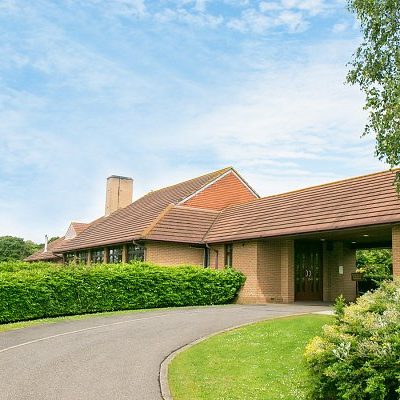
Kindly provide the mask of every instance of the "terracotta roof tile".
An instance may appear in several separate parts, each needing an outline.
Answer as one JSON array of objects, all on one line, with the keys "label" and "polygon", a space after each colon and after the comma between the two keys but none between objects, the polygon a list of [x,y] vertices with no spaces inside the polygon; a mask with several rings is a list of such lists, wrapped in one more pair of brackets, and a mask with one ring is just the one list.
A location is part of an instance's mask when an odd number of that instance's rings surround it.
[{"label": "terracotta roof tile", "polygon": [[91,223],[85,223],[75,222],[71,222],[71,224],[73,227],[77,235],[81,234]]},{"label": "terracotta roof tile", "polygon": [[147,194],[126,207],[116,211],[107,217],[85,229],[79,236],[64,243],[58,250],[65,251],[94,247],[124,242],[141,238],[143,232],[159,215],[171,203],[176,204],[180,202],[203,187],[228,171],[232,167],[228,167],[178,184],[154,191]]},{"label": "terracotta roof tile", "polygon": [[207,242],[221,242],[225,241],[298,234],[303,233],[388,223],[400,222],[400,201],[393,185],[395,171],[386,171],[379,173],[368,175],[273,196],[266,197],[243,204],[231,206],[223,210],[205,238]]},{"label": "terracotta roof tile", "polygon": [[58,256],[53,252],[54,250],[65,242],[64,237],[61,237],[49,243],[48,242],[48,247],[47,252],[44,252],[44,247],[40,250],[36,252],[24,259],[24,261],[47,261],[56,260],[60,258],[60,256]]},{"label": "terracotta roof tile", "polygon": [[175,206],[170,209],[148,234],[145,238],[150,240],[167,241],[190,243],[202,243],[204,237],[219,214],[219,211],[208,209],[203,209],[184,206]]}]

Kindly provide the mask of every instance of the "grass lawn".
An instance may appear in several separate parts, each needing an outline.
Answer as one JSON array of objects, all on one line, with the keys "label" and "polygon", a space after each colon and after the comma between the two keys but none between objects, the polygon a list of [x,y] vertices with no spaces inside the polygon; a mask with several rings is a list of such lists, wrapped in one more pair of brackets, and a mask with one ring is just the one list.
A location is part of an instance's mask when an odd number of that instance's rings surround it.
[{"label": "grass lawn", "polygon": [[212,337],[177,355],[169,367],[169,384],[174,400],[234,400],[276,400],[280,399],[289,400],[296,400],[307,399],[306,392],[307,373],[303,360],[304,349],[309,340],[320,333],[323,325],[331,322],[333,317],[321,315],[306,315],[277,319],[254,324]]}]

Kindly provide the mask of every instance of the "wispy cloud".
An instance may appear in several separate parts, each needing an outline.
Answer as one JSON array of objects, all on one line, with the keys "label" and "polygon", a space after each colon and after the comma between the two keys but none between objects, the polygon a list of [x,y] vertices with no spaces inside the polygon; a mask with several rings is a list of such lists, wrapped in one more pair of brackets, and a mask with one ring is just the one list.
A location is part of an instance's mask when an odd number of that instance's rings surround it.
[{"label": "wispy cloud", "polygon": [[262,195],[381,168],[373,158],[371,138],[359,139],[364,121],[361,95],[355,89],[343,85],[346,63],[355,47],[356,34],[351,28],[338,34],[340,24],[354,24],[341,1],[282,0],[273,1],[237,0],[203,1],[188,0],[172,1],[94,0],[57,3],[46,0],[28,3],[18,0],[0,2],[0,178],[0,234],[14,234],[41,241],[43,233],[62,234],[71,219],[89,221],[103,213],[105,177],[113,173],[133,176],[135,180],[135,198],[155,188],[189,178],[226,165],[235,165]]}]

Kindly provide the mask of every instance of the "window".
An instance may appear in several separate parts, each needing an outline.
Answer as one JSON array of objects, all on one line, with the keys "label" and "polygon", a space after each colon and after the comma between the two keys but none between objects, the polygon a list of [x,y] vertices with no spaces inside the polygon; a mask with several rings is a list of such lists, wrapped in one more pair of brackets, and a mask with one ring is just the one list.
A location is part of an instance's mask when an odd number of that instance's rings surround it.
[{"label": "window", "polygon": [[204,250],[204,259],[203,264],[205,268],[209,267],[210,265],[210,249],[207,247],[205,247]]},{"label": "window", "polygon": [[66,253],[65,256],[65,261],[67,264],[75,261],[75,253]]},{"label": "window", "polygon": [[109,250],[109,263],[121,263],[122,261],[122,247],[111,247]]},{"label": "window", "polygon": [[77,253],[77,262],[82,264],[86,264],[88,259],[88,252],[86,251],[82,251]]},{"label": "window", "polygon": [[226,244],[225,247],[225,266],[232,267],[232,263],[233,249],[233,245],[231,244]]},{"label": "window", "polygon": [[129,262],[132,261],[144,261],[144,246],[136,244],[129,244],[128,247],[127,261]]},{"label": "window", "polygon": [[103,263],[104,261],[104,249],[93,249],[91,252],[91,259],[92,263]]}]

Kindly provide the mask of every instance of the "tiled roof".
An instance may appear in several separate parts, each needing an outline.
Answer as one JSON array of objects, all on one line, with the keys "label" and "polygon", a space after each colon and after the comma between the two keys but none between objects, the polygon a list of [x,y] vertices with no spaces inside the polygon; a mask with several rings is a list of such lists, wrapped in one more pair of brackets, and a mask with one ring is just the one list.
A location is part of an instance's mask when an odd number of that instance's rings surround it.
[{"label": "tiled roof", "polygon": [[70,222],[73,227],[77,235],[81,234],[90,224],[91,223]]},{"label": "tiled roof", "polygon": [[168,210],[168,211],[145,237],[146,239],[162,241],[170,241],[188,243],[201,243],[205,235],[219,214],[219,211],[189,207],[187,206],[174,206]]},{"label": "tiled roof", "polygon": [[64,237],[61,237],[49,243],[48,244],[47,252],[44,252],[44,248],[36,252],[24,259],[24,261],[45,261],[56,260],[60,257],[53,253],[54,249],[60,246],[65,242]]},{"label": "tiled roof", "polygon": [[163,211],[169,204],[177,204],[231,169],[231,166],[175,185],[151,192],[134,202],[128,206],[117,211],[86,228],[80,235],[73,239],[67,241],[57,250],[64,251],[88,248],[98,246],[124,242],[141,238],[143,233],[146,229]]},{"label": "tiled roof", "polygon": [[271,237],[364,226],[379,224],[400,222],[400,201],[393,185],[396,171],[386,171],[378,173],[359,177],[259,199],[240,205],[233,205],[223,210],[206,236],[205,241],[211,243],[265,237]]}]

